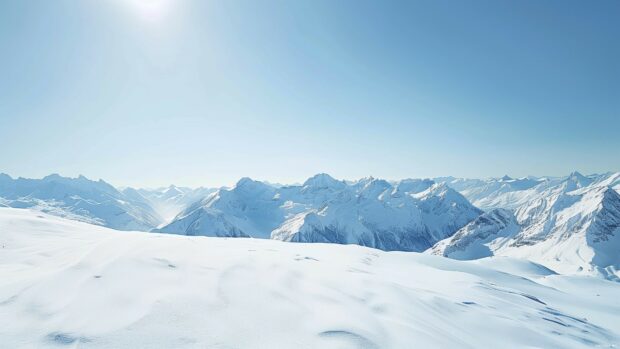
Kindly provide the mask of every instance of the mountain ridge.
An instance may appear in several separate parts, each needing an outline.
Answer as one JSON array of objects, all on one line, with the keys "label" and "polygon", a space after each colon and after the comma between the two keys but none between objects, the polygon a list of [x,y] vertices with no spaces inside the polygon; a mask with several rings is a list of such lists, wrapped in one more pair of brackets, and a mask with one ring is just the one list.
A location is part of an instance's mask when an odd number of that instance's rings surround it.
[{"label": "mountain ridge", "polygon": [[[479,215],[481,211],[474,207],[460,194],[443,184],[433,184],[422,192],[411,193],[403,191],[410,182],[392,184],[384,179],[366,178],[349,184],[322,173],[309,178],[301,186],[287,186],[278,188],[244,177],[232,189],[221,189],[198,204],[183,212],[172,223],[155,231],[180,234],[216,236],[247,236],[275,239],[292,242],[327,242],[343,244],[356,244],[388,250],[423,251],[435,242],[449,235]],[[419,185],[413,187],[420,189]]]},{"label": "mountain ridge", "polygon": [[[513,210],[502,210],[504,221],[494,220],[500,209],[495,209],[486,213],[450,237],[438,243],[427,252],[457,259],[476,259],[489,256],[504,256],[524,258],[532,260],[564,273],[575,273],[598,274],[610,279],[620,281],[620,258],[617,253],[620,249],[620,195],[616,186],[620,175],[613,173],[592,178],[573,173],[554,186],[542,190],[525,203]],[[510,221],[509,230],[504,223]]]}]

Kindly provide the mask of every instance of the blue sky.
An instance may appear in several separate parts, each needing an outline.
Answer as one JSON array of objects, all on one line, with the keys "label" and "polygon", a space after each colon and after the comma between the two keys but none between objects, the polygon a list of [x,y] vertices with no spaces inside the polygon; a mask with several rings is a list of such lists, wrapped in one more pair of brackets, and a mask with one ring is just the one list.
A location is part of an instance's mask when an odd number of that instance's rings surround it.
[{"label": "blue sky", "polygon": [[338,178],[357,178],[369,175],[386,178],[421,177],[448,175],[474,177],[566,174],[575,169],[588,173],[620,170],[620,1],[343,1],[252,1],[128,0],[86,1],[8,0],[0,3],[0,171],[16,176],[41,177],[53,172],[104,179],[116,185],[158,186],[172,183],[195,186],[228,185],[245,176],[277,182],[298,182],[317,172],[327,172]]}]

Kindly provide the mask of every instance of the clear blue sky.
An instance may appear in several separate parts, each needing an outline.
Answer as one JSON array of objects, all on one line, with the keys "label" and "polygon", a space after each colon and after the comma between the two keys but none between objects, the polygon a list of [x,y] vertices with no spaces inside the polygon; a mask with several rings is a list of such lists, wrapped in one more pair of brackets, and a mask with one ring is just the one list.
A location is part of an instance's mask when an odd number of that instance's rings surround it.
[{"label": "clear blue sky", "polygon": [[0,0],[0,171],[16,176],[39,177],[53,172],[104,179],[116,185],[158,186],[171,183],[209,186],[233,184],[241,175],[278,182],[296,182],[318,172],[327,172],[338,178],[357,178],[369,175],[386,178],[421,177],[448,175],[475,177],[567,174],[574,169],[587,173],[620,170],[620,1],[541,1],[537,0],[439,1],[290,0],[286,1],[118,0],[96,1]]}]

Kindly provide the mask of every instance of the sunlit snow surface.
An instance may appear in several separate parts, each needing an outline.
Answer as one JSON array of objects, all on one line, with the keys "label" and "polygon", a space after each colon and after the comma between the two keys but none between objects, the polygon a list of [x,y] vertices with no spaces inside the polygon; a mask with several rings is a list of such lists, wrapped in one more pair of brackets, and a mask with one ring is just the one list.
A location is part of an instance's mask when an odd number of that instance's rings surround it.
[{"label": "sunlit snow surface", "polygon": [[452,348],[611,348],[620,346],[620,283],[589,277],[561,276],[539,265],[514,259],[494,258],[465,262],[436,256],[402,252],[385,252],[357,246],[321,244],[295,244],[269,240],[192,237],[148,233],[120,232],[27,210],[0,207],[0,348]]}]

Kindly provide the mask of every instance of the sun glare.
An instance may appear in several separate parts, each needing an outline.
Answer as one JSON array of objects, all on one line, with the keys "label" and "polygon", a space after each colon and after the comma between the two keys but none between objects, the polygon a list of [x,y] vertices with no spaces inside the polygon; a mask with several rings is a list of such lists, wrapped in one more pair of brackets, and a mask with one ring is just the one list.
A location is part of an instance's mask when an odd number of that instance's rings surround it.
[{"label": "sun glare", "polygon": [[130,6],[139,16],[145,20],[152,21],[158,21],[165,17],[169,10],[173,0],[125,0]]}]

